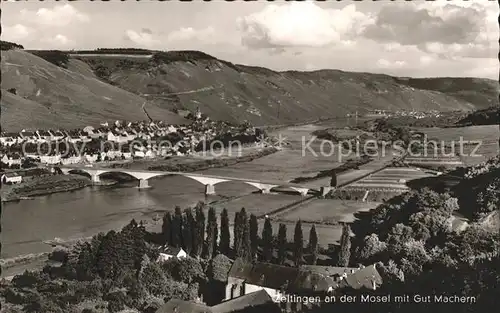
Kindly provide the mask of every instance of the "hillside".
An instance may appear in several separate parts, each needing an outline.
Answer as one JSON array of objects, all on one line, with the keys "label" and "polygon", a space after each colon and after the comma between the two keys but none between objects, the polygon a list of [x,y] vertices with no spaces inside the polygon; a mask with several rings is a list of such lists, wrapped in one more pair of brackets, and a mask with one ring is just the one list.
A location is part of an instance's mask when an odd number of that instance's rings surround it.
[{"label": "hillside", "polygon": [[485,79],[456,78],[414,79],[397,78],[386,75],[365,73],[355,73],[336,70],[325,70],[310,72],[299,72],[295,71],[277,72],[267,69],[233,64],[197,51],[173,51],[157,53],[151,58],[144,57],[138,58],[97,55],[77,55],[78,58],[90,64],[101,78],[124,89],[145,97],[160,105],[172,108],[193,110],[199,106],[202,112],[216,119],[239,121],[246,119],[257,124],[269,124],[290,123],[323,117],[344,116],[349,112],[382,109],[394,110],[399,109],[473,110],[490,106],[497,101],[498,85],[493,81]]},{"label": "hillside", "polygon": [[461,120],[460,119],[459,124],[464,125],[496,125],[500,124],[499,111],[498,105],[489,108],[480,110],[473,112]]},{"label": "hillside", "polygon": [[[66,69],[59,67],[29,53],[21,50],[2,51],[1,67],[2,77],[2,100],[1,107],[3,131],[14,131],[24,128],[49,127],[53,128],[58,127],[70,128],[83,127],[87,125],[97,125],[106,120],[111,121],[119,119],[126,120],[148,120],[148,115],[153,119],[159,119],[177,123],[186,122],[182,118],[166,109],[148,102],[143,98],[132,93],[105,83],[96,78],[87,64],[77,60],[70,60]],[[17,91],[15,95],[6,91],[13,88]]]},{"label": "hillside", "polygon": [[[2,122],[4,129],[35,127],[43,125],[74,127],[97,124],[107,119],[144,120],[148,117],[179,123],[185,121],[174,113],[178,110],[194,110],[198,108],[213,119],[240,122],[247,120],[256,125],[265,125],[303,122],[320,118],[344,116],[357,110],[361,113],[375,109],[398,110],[471,110],[487,108],[497,101],[498,84],[491,80],[470,78],[441,78],[423,79],[399,78],[378,74],[345,72],[337,70],[325,70],[310,72],[287,71],[277,72],[268,69],[234,64],[197,51],[152,52],[148,56],[146,50],[121,49],[82,51],[71,52],[69,59],[61,68],[26,51],[18,50],[2,51],[1,69],[3,74],[2,90],[15,88],[18,96],[10,95],[2,99]],[[36,116],[44,116],[44,120],[32,118],[29,114],[22,116],[24,112],[37,112]],[[141,107],[146,102],[147,115]],[[47,54],[32,51],[42,56]]]}]

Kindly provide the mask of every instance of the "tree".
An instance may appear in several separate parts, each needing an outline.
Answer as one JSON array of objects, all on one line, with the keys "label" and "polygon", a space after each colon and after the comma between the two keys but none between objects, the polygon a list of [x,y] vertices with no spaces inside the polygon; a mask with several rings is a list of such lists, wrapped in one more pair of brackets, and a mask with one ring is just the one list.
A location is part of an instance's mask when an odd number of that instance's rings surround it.
[{"label": "tree", "polygon": [[240,217],[240,213],[236,211],[234,219],[233,232],[233,248],[236,256],[239,256],[241,249],[242,235],[242,231]]},{"label": "tree", "polygon": [[161,297],[165,295],[166,293],[165,287],[167,279],[164,272],[158,263],[154,262],[150,262],[145,268],[142,272],[140,278],[141,283],[145,286],[148,292],[152,295]]},{"label": "tree", "polygon": [[310,230],[309,243],[309,250],[311,254],[311,259],[312,257],[311,263],[314,265],[316,265],[318,257],[318,239],[315,227],[315,225],[313,225]]},{"label": "tree", "polygon": [[340,250],[338,256],[338,260],[337,265],[340,267],[346,267],[349,265],[350,257],[351,241],[350,236],[351,230],[349,225],[348,224],[344,224],[340,241]]},{"label": "tree", "polygon": [[210,207],[208,213],[208,218],[206,230],[206,246],[205,255],[207,259],[211,259],[214,254],[214,252],[216,249],[216,240],[217,224],[217,220],[215,210],[213,207]]},{"label": "tree", "polygon": [[200,261],[196,259],[187,257],[189,258],[172,258],[163,263],[162,267],[168,278],[170,278],[176,281],[183,282],[187,284],[202,283],[206,282],[207,278],[202,265]]},{"label": "tree", "polygon": [[174,216],[172,222],[172,226],[171,245],[174,247],[180,247],[182,244],[182,212],[180,207],[176,205]]},{"label": "tree", "polygon": [[379,240],[378,234],[372,234],[365,237],[361,247],[359,248],[358,253],[358,259],[366,262],[370,262],[374,260],[374,258],[387,249],[387,244],[384,242]]},{"label": "tree", "polygon": [[253,260],[257,258],[257,252],[259,243],[258,230],[258,224],[257,217],[253,214],[251,214],[250,217],[249,228],[249,232],[251,247],[251,257],[249,257]]},{"label": "tree", "polygon": [[287,229],[285,224],[281,224],[279,225],[278,238],[278,264],[283,265],[286,259],[286,251],[288,242],[287,239]]},{"label": "tree", "polygon": [[248,217],[245,209],[243,207],[240,213],[241,224],[242,232],[242,236],[241,249],[240,256],[247,260],[251,260],[251,251],[250,230],[250,225]]},{"label": "tree", "polygon": [[227,256],[229,254],[230,250],[230,239],[229,220],[228,213],[226,208],[225,207],[221,213],[221,225],[219,249],[221,253]]},{"label": "tree", "polygon": [[172,234],[172,216],[170,211],[169,211],[164,214],[163,218],[162,231],[162,236],[164,244],[169,245],[171,244]]},{"label": "tree", "polygon": [[190,256],[193,250],[193,235],[194,231],[193,230],[195,223],[191,208],[187,208],[186,210],[185,208],[183,219],[184,219],[183,224],[183,248],[186,252]]},{"label": "tree", "polygon": [[270,262],[272,261],[273,253],[273,231],[270,219],[266,217],[263,228],[262,234],[263,256],[264,262]]},{"label": "tree", "polygon": [[193,255],[198,258],[201,254],[203,250],[204,241],[205,225],[205,214],[203,210],[204,209],[204,205],[199,204],[196,208],[196,231],[193,242]]},{"label": "tree", "polygon": [[294,261],[296,266],[300,266],[302,264],[303,258],[303,238],[302,225],[301,220],[298,220],[295,227],[294,238]]},{"label": "tree", "polygon": [[218,243],[219,231],[217,218],[216,211],[214,208],[213,218],[212,216],[213,221],[213,225],[214,229],[213,234],[214,232],[214,237],[213,242],[214,240],[212,256],[214,256],[218,254]]}]

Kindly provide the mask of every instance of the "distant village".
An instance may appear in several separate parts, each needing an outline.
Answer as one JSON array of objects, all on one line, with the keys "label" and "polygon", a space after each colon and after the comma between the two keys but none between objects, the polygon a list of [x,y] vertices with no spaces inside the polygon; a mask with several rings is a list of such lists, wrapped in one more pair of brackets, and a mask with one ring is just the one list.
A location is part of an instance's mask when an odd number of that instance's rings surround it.
[{"label": "distant village", "polygon": [[429,117],[437,118],[441,116],[440,112],[435,110],[425,111],[416,111],[412,110],[410,111],[400,110],[396,111],[380,110],[373,110],[368,112],[363,116],[368,117],[401,117],[405,116],[408,117],[412,117],[416,119],[420,119],[424,118]]},{"label": "distant village", "polygon": [[[246,123],[239,125],[232,125],[225,122],[211,120],[203,115],[198,111],[190,117],[194,121],[187,125],[170,125],[162,121],[154,122],[130,122],[116,121],[110,124],[106,122],[97,127],[87,126],[82,129],[64,130],[43,130],[39,129],[22,131],[13,133],[2,132],[0,136],[0,157],[2,165],[2,170],[9,169],[15,170],[33,167],[39,165],[93,164],[103,162],[124,161],[138,159],[152,159],[161,157],[189,155],[209,147],[211,142],[219,141],[219,146],[214,145],[214,148],[222,148],[220,145],[237,140],[243,144],[255,142],[261,131]],[[12,178],[7,180],[12,183],[19,182],[19,175],[11,174]]]}]

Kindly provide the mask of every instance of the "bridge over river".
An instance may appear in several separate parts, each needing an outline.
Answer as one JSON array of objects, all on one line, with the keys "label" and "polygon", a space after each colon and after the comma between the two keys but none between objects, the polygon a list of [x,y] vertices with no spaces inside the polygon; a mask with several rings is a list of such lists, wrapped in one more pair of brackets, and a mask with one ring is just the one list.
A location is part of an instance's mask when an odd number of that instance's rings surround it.
[{"label": "bridge over river", "polygon": [[299,193],[304,196],[311,192],[318,194],[325,195],[331,190],[331,186],[325,186],[315,187],[307,186],[280,181],[265,181],[243,178],[218,176],[195,173],[180,172],[160,171],[153,171],[109,168],[90,167],[78,166],[54,166],[53,168],[61,170],[64,174],[75,173],[85,173],[90,175],[91,179],[94,184],[100,184],[100,175],[113,172],[126,174],[133,177],[139,181],[139,188],[149,188],[148,180],[153,177],[178,175],[192,179],[204,185],[206,195],[215,195],[215,185],[222,182],[227,182],[236,181],[245,183],[256,188],[265,194],[270,193],[272,189],[290,189]]}]

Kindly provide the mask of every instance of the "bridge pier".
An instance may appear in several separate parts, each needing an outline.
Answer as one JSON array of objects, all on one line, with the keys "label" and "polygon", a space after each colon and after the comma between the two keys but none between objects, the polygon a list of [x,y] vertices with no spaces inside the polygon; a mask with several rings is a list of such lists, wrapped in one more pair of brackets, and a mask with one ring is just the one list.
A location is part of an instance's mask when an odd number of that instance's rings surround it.
[{"label": "bridge pier", "polygon": [[262,194],[270,194],[271,190],[271,188],[263,188],[260,190]]},{"label": "bridge pier", "polygon": [[95,174],[92,174],[91,176],[91,180],[93,184],[99,184],[101,182],[100,179],[99,175]]},{"label": "bridge pier", "polygon": [[215,188],[213,184],[206,184],[205,187],[205,195],[215,195]]},{"label": "bridge pier", "polygon": [[139,187],[137,188],[141,189],[148,188],[150,187],[147,179],[139,179]]},{"label": "bridge pier", "polygon": [[321,196],[325,196],[334,188],[326,186],[325,187],[321,187],[320,190],[320,192]]}]

